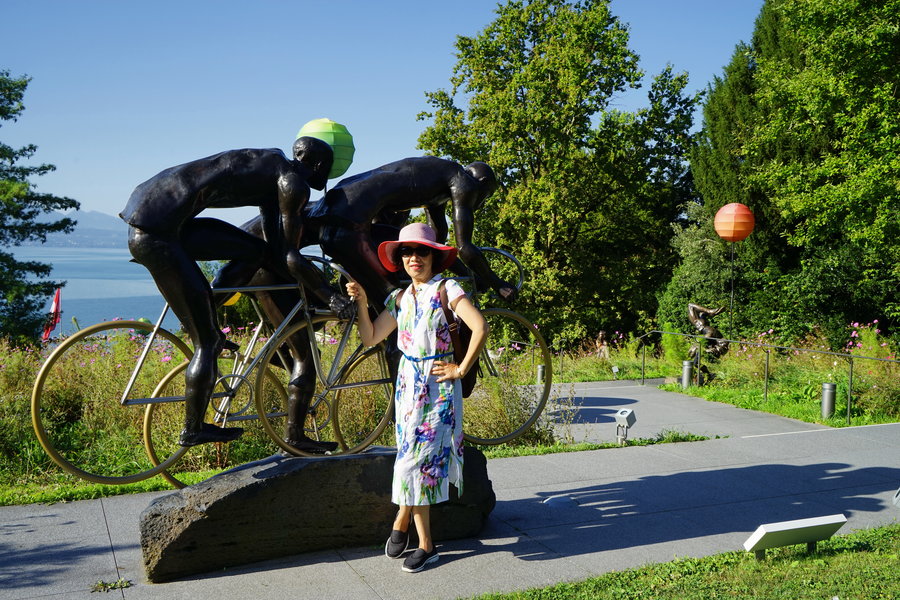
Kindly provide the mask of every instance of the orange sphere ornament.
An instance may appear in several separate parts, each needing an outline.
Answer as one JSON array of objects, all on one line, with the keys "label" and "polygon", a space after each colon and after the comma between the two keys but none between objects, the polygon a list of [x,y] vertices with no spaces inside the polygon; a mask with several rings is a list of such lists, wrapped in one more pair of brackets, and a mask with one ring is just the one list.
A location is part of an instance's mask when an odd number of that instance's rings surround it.
[{"label": "orange sphere ornament", "polygon": [[753,214],[748,207],[740,203],[731,203],[722,207],[715,215],[714,224],[715,229],[718,235],[725,240],[731,242],[741,241],[748,237],[753,230],[755,225],[755,219]]}]

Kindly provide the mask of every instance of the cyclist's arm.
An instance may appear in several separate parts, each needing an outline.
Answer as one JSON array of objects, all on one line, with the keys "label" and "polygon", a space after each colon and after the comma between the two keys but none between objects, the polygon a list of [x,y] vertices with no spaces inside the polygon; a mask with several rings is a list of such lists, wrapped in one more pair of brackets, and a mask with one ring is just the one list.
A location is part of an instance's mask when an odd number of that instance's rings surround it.
[{"label": "cyclist's arm", "polygon": [[479,248],[473,244],[472,239],[474,227],[474,212],[472,208],[474,196],[470,195],[461,195],[453,198],[453,218],[454,230],[460,259],[481,278],[486,281],[506,300],[512,301],[517,296],[515,287],[499,278],[491,269]]},{"label": "cyclist's arm", "polygon": [[309,200],[310,194],[310,188],[299,174],[291,172],[282,174],[278,179],[278,206],[283,236],[284,250],[298,248],[302,231],[301,226],[301,212]]},{"label": "cyclist's arm", "polygon": [[426,208],[428,223],[435,231],[436,237],[436,241],[442,244],[446,244],[448,236],[449,230],[445,212],[445,204],[438,205],[428,205]]}]

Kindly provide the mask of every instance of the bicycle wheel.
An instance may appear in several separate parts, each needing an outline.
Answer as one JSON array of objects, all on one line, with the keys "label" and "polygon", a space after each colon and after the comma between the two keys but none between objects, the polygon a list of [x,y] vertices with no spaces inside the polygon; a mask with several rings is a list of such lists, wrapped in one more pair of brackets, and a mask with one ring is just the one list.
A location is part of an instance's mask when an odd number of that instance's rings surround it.
[{"label": "bicycle wheel", "polygon": [[158,330],[124,404],[122,399],[127,383],[134,372],[153,328],[152,324],[139,321],[110,321],[83,329],[64,341],[50,354],[38,373],[33,389],[31,406],[33,427],[40,443],[53,462],[69,473],[95,483],[112,484],[132,483],[153,476],[168,467],[177,457],[156,466],[145,454],[142,441],[143,408],[151,399],[153,390],[172,366],[188,359],[193,353],[182,340],[166,330]]},{"label": "bicycle wheel", "polygon": [[[255,394],[256,411],[261,425],[271,439],[284,451],[297,456],[317,456],[297,449],[285,442],[284,433],[287,412],[279,390],[287,390],[292,376],[290,355],[284,343],[274,343],[262,358],[262,364],[271,365],[270,376],[261,377],[257,368]],[[339,371],[333,363],[348,323],[331,316],[318,315],[313,318],[314,337],[319,357],[319,370],[323,376],[337,379]],[[323,441],[334,441],[331,424],[332,416],[332,390],[313,372],[310,376],[316,378],[315,392],[311,400],[304,428],[310,438]],[[301,321],[286,328],[279,336],[280,341],[298,335],[306,336],[307,322]],[[343,356],[359,345],[353,324]]]},{"label": "bicycle wheel", "polygon": [[332,404],[333,414],[332,423],[335,437],[342,453],[357,453],[376,442],[383,445],[394,445],[395,441],[392,430],[386,427],[393,415],[393,400],[394,384],[383,348],[379,346],[370,349],[356,359],[346,370],[338,385]]},{"label": "bicycle wheel", "polygon": [[[251,382],[235,374],[226,374],[219,377],[206,413],[205,421],[220,426],[241,426],[245,433],[237,440],[227,443],[213,443],[184,448],[177,443],[184,419],[184,406],[180,403],[159,402],[147,405],[144,418],[144,442],[147,453],[154,464],[160,464],[174,452],[187,453],[177,464],[178,468],[162,471],[161,475],[176,488],[184,487],[188,482],[184,475],[191,472],[217,472],[271,455],[272,451],[271,441],[257,418],[255,404],[252,399],[253,387]],[[182,363],[168,373],[153,392],[153,396],[162,398],[183,395],[185,386],[184,375],[187,363]],[[274,374],[267,369],[267,376],[272,380],[270,389],[280,400],[280,412],[286,415],[287,394],[284,388],[280,387]],[[225,370],[230,359],[219,359],[220,373]]]},{"label": "bicycle wheel", "polygon": [[552,362],[549,348],[537,328],[521,315],[505,309],[487,308],[481,311],[490,328],[487,340],[479,358],[478,382],[471,396],[464,401],[463,426],[466,440],[474,444],[491,445],[509,442],[524,434],[538,419],[548,399],[552,382]]}]

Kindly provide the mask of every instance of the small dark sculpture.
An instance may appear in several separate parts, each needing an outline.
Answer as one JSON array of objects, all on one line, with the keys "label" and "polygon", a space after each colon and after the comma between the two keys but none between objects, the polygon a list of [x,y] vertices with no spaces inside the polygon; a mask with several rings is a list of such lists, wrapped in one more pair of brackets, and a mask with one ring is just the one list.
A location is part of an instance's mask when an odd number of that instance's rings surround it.
[{"label": "small dark sculpture", "polygon": [[604,330],[600,330],[595,341],[595,355],[602,360],[610,361],[609,342],[607,336],[607,332]]},{"label": "small dark sculpture", "polygon": [[[310,197],[310,187],[323,190],[334,157],[329,145],[315,138],[301,137],[294,143],[294,160],[290,160],[278,149],[249,149],[228,151],[164,170],[135,189],[120,217],[129,224],[129,249],[135,261],[145,266],[191,339],[195,351],[185,374],[186,420],[179,442],[184,446],[234,440],[243,432],[240,428],[220,428],[204,422],[204,416],[215,381],[215,361],[227,343],[216,320],[216,306],[210,286],[195,260],[232,260],[217,276],[214,285],[227,287],[243,283],[261,268],[282,278],[299,280],[325,301],[342,310],[350,302],[334,293],[298,252],[301,214]],[[196,217],[203,209],[258,206],[263,239],[221,220]]]},{"label": "small dark sculpture", "polygon": [[486,163],[476,162],[464,167],[452,161],[435,157],[415,157],[400,160],[342,180],[318,202],[310,203],[304,215],[304,244],[319,244],[325,252],[345,268],[363,287],[374,302],[380,303],[396,285],[377,257],[377,247],[380,242],[396,239],[399,227],[405,224],[411,209],[423,207],[440,243],[446,243],[449,230],[444,210],[448,201],[452,202],[454,231],[460,259],[482,280],[486,282],[507,300],[514,300],[516,293],[515,287],[499,278],[490,268],[479,248],[472,243],[475,212],[498,187],[495,175]]},{"label": "small dark sculpture", "polygon": [[[722,335],[718,329],[709,323],[708,319],[717,315],[724,311],[725,307],[722,307],[712,310],[692,303],[688,305],[688,316],[691,322],[696,328],[705,338],[705,347],[704,352],[717,359],[727,353],[729,346],[728,342],[722,339]],[[695,342],[692,346],[689,352],[689,357],[694,358],[699,351],[700,347],[699,343]]]}]

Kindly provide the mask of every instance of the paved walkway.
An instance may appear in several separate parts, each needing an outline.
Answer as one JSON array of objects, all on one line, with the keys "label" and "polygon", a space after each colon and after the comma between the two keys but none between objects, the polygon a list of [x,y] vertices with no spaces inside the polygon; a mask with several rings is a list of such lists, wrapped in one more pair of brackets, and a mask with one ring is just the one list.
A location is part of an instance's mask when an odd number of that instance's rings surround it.
[{"label": "paved walkway", "polygon": [[439,544],[441,562],[420,574],[402,574],[399,562],[385,558],[380,547],[319,552],[260,563],[164,584],[148,584],[143,574],[137,518],[157,493],[51,505],[0,507],[0,599],[51,598],[98,598],[89,591],[97,581],[131,580],[133,586],[100,597],[138,599],[272,598],[357,599],[448,599],[555,584],[681,557],[697,557],[737,549],[763,523],[843,513],[849,520],[839,533],[898,522],[900,511],[891,501],[900,483],[900,424],[833,429],[735,408],[626,381],[562,386],[564,394],[572,390],[581,407],[579,422],[570,425],[570,434],[578,440],[615,441],[614,413],[621,408],[632,409],[637,419],[628,437],[652,437],[666,429],[721,438],[706,441],[494,460],[487,465],[499,501],[481,537]]}]

